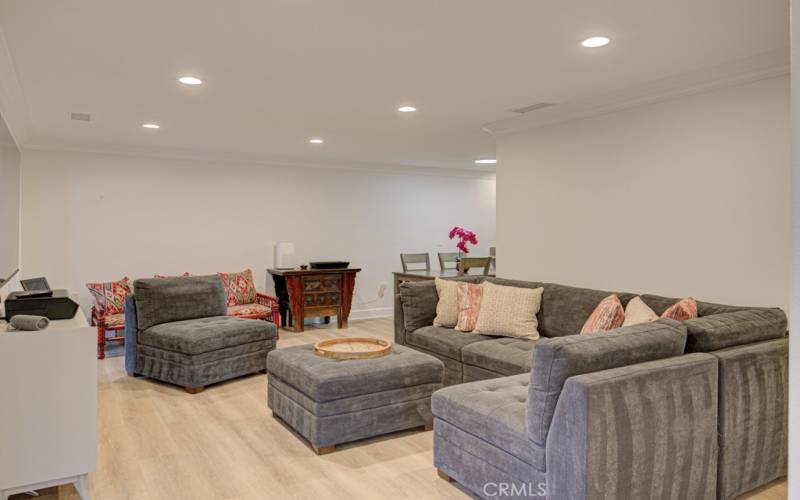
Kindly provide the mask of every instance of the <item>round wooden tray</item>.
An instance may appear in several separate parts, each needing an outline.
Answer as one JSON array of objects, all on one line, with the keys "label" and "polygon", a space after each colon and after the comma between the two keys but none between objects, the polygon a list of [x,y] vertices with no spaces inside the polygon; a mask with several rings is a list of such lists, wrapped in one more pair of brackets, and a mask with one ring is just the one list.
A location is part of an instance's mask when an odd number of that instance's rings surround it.
[{"label": "round wooden tray", "polygon": [[350,338],[341,338],[325,340],[316,343],[314,347],[315,354],[319,356],[335,359],[365,359],[381,357],[390,353],[392,342],[383,339],[363,337],[352,337]]}]

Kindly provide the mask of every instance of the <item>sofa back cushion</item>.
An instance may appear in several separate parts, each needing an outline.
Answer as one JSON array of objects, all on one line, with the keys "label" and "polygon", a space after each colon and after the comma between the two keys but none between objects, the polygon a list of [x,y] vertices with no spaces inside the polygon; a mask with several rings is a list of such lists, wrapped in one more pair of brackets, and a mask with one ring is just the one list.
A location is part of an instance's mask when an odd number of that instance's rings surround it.
[{"label": "sofa back cushion", "polygon": [[771,309],[759,308],[714,314],[690,320],[684,322],[688,332],[686,352],[710,352],[729,347],[756,342],[781,338],[787,334],[787,316],[781,309],[775,308]]},{"label": "sofa back cushion", "polygon": [[[684,298],[674,298],[648,294],[642,294],[641,298],[656,314],[660,316],[668,309]],[[727,305],[707,302],[696,300],[698,316],[700,317],[715,314],[752,309],[752,307],[746,307]]]},{"label": "sofa back cushion", "polygon": [[161,278],[139,279],[134,282],[134,293],[136,304],[137,324],[140,331],[162,323],[207,317],[227,315],[227,294],[221,279],[218,275],[171,278]]},{"label": "sofa back cushion", "polygon": [[521,288],[529,288],[534,289],[543,287],[545,283],[539,282],[526,281],[501,278],[494,277],[490,277],[485,279],[485,281],[490,282],[497,285],[505,286],[509,286]]},{"label": "sofa back cushion", "polygon": [[605,291],[574,287],[550,283],[545,283],[541,309],[539,313],[539,331],[542,336],[549,337],[561,337],[579,334],[587,319],[603,299],[614,293],[618,296],[624,307],[636,294]]},{"label": "sofa back cushion", "polygon": [[607,332],[601,332],[590,335],[579,335],[541,340],[533,347],[533,365],[527,405],[527,431],[530,439],[540,445],[545,445],[552,418],[564,383],[572,376],[681,355],[684,351],[686,339],[686,327],[680,323],[667,319],[660,319],[655,322],[625,327]]},{"label": "sofa back cushion", "polygon": [[[687,337],[686,352],[710,352],[725,348],[784,337],[787,332],[787,318],[785,312],[778,308],[751,307],[735,306],[701,301],[697,301],[698,317],[684,322],[687,328]],[[641,299],[659,315],[682,299],[651,295],[642,295]]]},{"label": "sofa back cushion", "polygon": [[[406,332],[412,332],[420,328],[432,325],[437,314],[438,295],[434,280],[427,280],[423,281],[404,281],[399,284],[399,298],[403,324]],[[461,277],[447,278],[448,281],[462,281],[472,283],[481,283],[486,279],[482,276],[465,276]]]}]

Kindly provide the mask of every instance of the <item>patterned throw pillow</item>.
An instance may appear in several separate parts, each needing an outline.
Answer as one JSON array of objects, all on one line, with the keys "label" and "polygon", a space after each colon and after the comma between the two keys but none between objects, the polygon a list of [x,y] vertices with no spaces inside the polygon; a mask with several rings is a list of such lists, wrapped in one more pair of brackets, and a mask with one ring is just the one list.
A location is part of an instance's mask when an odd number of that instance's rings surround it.
[{"label": "patterned throw pillow", "polygon": [[539,339],[537,314],[541,306],[542,296],[544,289],[540,287],[535,289],[520,287],[497,285],[488,281],[483,283],[483,291],[478,318],[473,332],[488,335],[532,339]]},{"label": "patterned throw pillow", "polygon": [[583,326],[580,333],[585,334],[611,330],[622,326],[625,318],[625,312],[621,302],[616,294],[612,294],[601,301],[591,314]]},{"label": "patterned throw pillow", "polygon": [[466,332],[473,331],[477,322],[483,291],[483,287],[477,284],[471,283],[462,283],[457,284],[458,320],[454,330]]},{"label": "patterned throw pillow", "polygon": [[436,278],[435,285],[437,290],[438,300],[436,311],[436,316],[433,323],[436,326],[448,328],[454,328],[458,321],[458,301],[457,288],[458,282]]},{"label": "patterned throw pillow", "polygon": [[677,321],[684,321],[698,317],[697,303],[691,296],[678,302],[662,313],[661,317],[666,318],[673,319]]},{"label": "patterned throw pillow", "polygon": [[125,298],[131,291],[131,283],[128,277],[124,277],[123,279],[115,282],[97,283],[87,283],[86,286],[95,300],[98,307],[108,315],[120,314],[124,313],[124,306]]},{"label": "patterned throw pillow", "polygon": [[252,269],[246,269],[245,271],[234,273],[218,273],[225,287],[228,297],[227,305],[230,306],[255,303],[256,299],[256,289],[253,280]]},{"label": "patterned throw pillow", "polygon": [[656,320],[660,317],[638,296],[629,301],[625,309],[623,326],[627,326],[651,322]]}]

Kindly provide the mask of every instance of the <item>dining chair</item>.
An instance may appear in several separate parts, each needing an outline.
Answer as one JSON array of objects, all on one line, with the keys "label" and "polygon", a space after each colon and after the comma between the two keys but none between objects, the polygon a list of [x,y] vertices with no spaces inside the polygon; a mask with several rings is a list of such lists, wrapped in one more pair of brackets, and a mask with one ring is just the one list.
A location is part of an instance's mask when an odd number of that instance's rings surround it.
[{"label": "dining chair", "polygon": [[464,275],[468,274],[471,268],[483,268],[483,275],[485,276],[489,275],[492,259],[491,257],[464,257],[459,262],[459,267],[458,271],[459,275]]},{"label": "dining chair", "polygon": [[[459,252],[439,252],[438,257],[441,271],[448,269],[457,269],[458,265]],[[453,265],[448,267],[447,264],[452,263]]]},{"label": "dining chair", "polygon": [[[429,272],[431,270],[429,254],[427,253],[401,253],[400,255],[403,272],[407,272],[410,270],[424,270]],[[409,269],[409,264],[424,264],[424,268],[416,269]]]}]

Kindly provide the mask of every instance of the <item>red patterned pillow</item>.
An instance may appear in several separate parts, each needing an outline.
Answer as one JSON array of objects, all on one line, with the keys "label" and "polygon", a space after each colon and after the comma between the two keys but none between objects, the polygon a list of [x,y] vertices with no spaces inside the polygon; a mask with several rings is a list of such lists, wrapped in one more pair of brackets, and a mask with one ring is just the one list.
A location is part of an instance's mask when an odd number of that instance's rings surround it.
[{"label": "red patterned pillow", "polygon": [[477,284],[461,282],[457,286],[458,320],[454,330],[468,332],[473,331],[477,322],[483,291],[483,287]]},{"label": "red patterned pillow", "polygon": [[230,306],[255,303],[256,299],[256,289],[253,280],[252,269],[246,269],[245,271],[236,273],[218,273],[222,280],[228,295],[227,305]]},{"label": "red patterned pillow", "polygon": [[684,321],[698,317],[697,303],[691,296],[678,302],[662,313],[661,317],[666,318],[673,319],[677,321]]},{"label": "red patterned pillow", "polygon": [[617,295],[612,294],[601,301],[584,324],[580,333],[585,334],[596,332],[611,330],[622,326],[624,319],[624,309]]},{"label": "red patterned pillow", "polygon": [[94,298],[98,307],[109,315],[124,313],[124,306],[125,298],[131,291],[131,282],[126,276],[123,279],[115,282],[97,283],[87,283],[86,286]]}]

